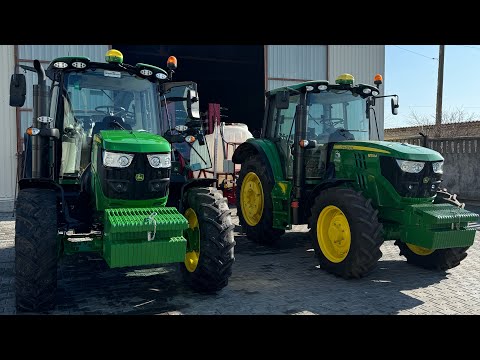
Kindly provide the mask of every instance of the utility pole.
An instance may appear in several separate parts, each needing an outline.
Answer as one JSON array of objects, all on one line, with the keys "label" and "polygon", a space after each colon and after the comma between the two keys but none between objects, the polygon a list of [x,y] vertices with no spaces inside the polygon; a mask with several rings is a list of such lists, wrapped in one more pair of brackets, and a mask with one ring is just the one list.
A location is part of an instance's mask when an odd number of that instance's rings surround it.
[{"label": "utility pole", "polygon": [[439,45],[439,56],[438,77],[437,90],[436,113],[435,131],[436,137],[440,137],[441,133],[442,108],[443,88],[444,61],[445,45]]}]

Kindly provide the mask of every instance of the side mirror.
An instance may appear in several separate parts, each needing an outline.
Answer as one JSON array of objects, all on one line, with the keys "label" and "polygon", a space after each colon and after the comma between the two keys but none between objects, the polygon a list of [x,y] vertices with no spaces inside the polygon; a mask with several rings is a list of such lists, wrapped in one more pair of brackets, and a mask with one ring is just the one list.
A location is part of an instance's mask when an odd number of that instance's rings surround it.
[{"label": "side mirror", "polygon": [[399,104],[398,103],[398,96],[396,96],[391,98],[391,110],[393,115],[397,115],[398,113]]},{"label": "side mirror", "polygon": [[283,91],[277,92],[275,96],[275,105],[277,109],[288,109],[290,104],[289,101],[289,92],[285,90]]},{"label": "side mirror", "polygon": [[200,115],[199,102],[197,90],[189,89],[187,91],[187,110],[188,114],[191,119],[200,119]]},{"label": "side mirror", "polygon": [[24,105],[26,98],[26,79],[24,74],[12,74],[11,78],[10,87],[10,96],[9,105],[15,107],[21,107]]}]

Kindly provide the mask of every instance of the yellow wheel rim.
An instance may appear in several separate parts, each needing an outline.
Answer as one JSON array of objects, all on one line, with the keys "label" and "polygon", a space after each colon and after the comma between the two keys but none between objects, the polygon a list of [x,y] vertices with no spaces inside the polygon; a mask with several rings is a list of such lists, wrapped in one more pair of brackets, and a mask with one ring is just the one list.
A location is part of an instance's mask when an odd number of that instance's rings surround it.
[{"label": "yellow wheel rim", "polygon": [[317,241],[324,256],[330,261],[334,263],[340,263],[347,257],[351,244],[351,233],[348,220],[342,211],[335,206],[329,205],[322,210],[317,220]]},{"label": "yellow wheel rim", "polygon": [[262,185],[260,180],[258,176],[253,172],[249,172],[244,178],[241,188],[240,195],[240,200],[241,210],[244,218],[248,225],[252,226],[256,226],[260,221],[263,213],[264,207],[264,197]]},{"label": "yellow wheel rim", "polygon": [[189,223],[189,228],[183,233],[187,240],[187,250],[184,261],[186,269],[190,272],[194,272],[197,268],[200,256],[200,235],[199,224],[197,216],[195,212],[192,208],[188,208],[184,215]]},{"label": "yellow wheel rim", "polygon": [[422,256],[426,256],[432,254],[435,250],[428,249],[423,247],[407,243],[406,242],[407,247],[414,253],[417,255]]}]

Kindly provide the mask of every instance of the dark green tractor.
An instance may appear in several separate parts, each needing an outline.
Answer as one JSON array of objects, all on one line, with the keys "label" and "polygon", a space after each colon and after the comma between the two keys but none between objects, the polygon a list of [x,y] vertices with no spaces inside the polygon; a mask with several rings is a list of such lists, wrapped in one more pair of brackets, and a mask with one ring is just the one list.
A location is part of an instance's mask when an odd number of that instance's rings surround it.
[{"label": "dark green tractor", "polygon": [[[33,68],[23,67],[38,74],[38,84],[34,86],[34,113],[33,126],[28,128],[24,138],[25,148],[16,208],[15,263],[16,306],[18,311],[38,311],[51,309],[55,304],[57,281],[57,264],[60,256],[82,252],[95,252],[101,255],[111,268],[178,263],[187,283],[196,291],[211,292],[219,290],[227,285],[234,259],[234,241],[232,220],[226,200],[210,179],[193,179],[192,172],[211,166],[199,112],[197,85],[192,82],[172,82],[172,75],[176,67],[176,58],[169,57],[166,70],[140,62],[134,66],[123,63],[123,56],[118,50],[108,50],[105,63],[92,62],[86,57],[64,57],[53,60],[45,71],[37,60]],[[13,74],[11,86],[10,106],[23,106],[25,99],[25,78],[23,74]],[[47,87],[46,76],[52,81],[51,86]]]},{"label": "dark green tractor", "polygon": [[[435,203],[442,177],[443,157],[437,152],[423,147],[400,143],[370,140],[379,139],[376,118],[371,117],[376,102],[391,97],[392,112],[395,116],[398,111],[398,95],[380,96],[378,87],[364,84],[354,85],[353,75],[342,74],[333,85],[326,81],[313,81],[268,91],[262,137],[248,140],[234,151],[233,162],[242,164],[237,185],[237,209],[240,221],[248,238],[260,243],[271,244],[293,225],[308,224],[314,248],[323,269],[345,278],[359,278],[373,270],[382,254],[379,248],[385,240],[394,240],[407,261],[425,268],[445,270],[457,266],[467,255],[466,251],[473,243],[476,231],[467,225],[478,219],[478,215],[448,203]],[[375,83],[380,84],[382,79],[378,74]]]}]

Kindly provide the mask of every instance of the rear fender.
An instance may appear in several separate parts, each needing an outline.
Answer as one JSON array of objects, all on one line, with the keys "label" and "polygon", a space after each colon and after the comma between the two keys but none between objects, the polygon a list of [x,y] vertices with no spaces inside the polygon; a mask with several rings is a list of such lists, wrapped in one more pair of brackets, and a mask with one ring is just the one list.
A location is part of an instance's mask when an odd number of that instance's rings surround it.
[{"label": "rear fender", "polygon": [[232,161],[236,164],[241,164],[248,158],[255,155],[259,155],[262,158],[262,162],[266,165],[269,172],[276,182],[285,180],[285,177],[280,157],[277,149],[275,145],[272,141],[264,139],[257,139],[251,138],[239,146],[235,151],[232,157]]}]

